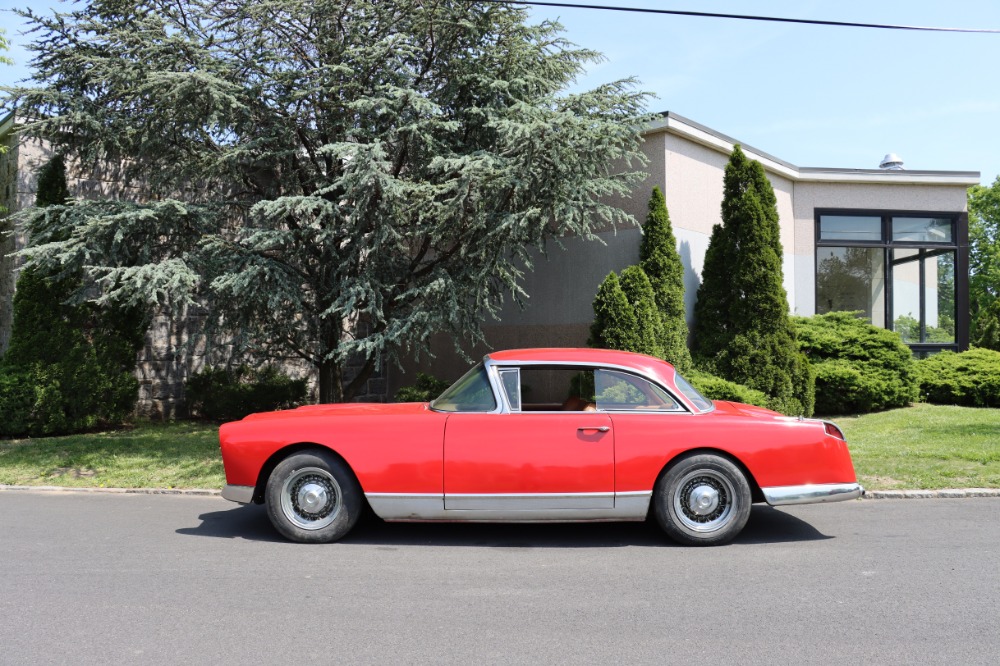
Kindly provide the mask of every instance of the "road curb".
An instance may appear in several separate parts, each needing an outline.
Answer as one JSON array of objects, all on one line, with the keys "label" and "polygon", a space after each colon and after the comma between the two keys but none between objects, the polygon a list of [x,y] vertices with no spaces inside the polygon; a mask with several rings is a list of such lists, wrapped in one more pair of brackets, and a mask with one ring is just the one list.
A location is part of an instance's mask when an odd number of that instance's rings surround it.
[{"label": "road curb", "polygon": [[[76,493],[99,493],[122,494],[157,495],[220,496],[222,491],[214,489],[133,488],[70,487],[15,485],[0,484],[0,492],[13,491],[30,491]],[[922,499],[937,499],[987,497],[1000,497],[1000,489],[980,488],[967,488],[963,489],[917,490],[868,490],[862,499],[869,500]]]}]

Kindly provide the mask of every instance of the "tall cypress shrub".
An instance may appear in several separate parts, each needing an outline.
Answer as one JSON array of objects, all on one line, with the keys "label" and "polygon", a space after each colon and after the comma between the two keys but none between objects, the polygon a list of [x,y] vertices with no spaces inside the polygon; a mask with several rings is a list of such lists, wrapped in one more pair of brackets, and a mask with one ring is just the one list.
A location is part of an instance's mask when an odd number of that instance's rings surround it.
[{"label": "tall cypress shrub", "polygon": [[613,272],[608,275],[600,286],[593,302],[595,316],[588,344],[595,347],[636,352],[662,358],[660,319],[652,286],[648,278],[639,266],[630,266],[623,270],[620,278]]},{"label": "tall cypress shrub", "polygon": [[593,301],[594,319],[587,345],[600,348],[630,350],[637,344],[636,332],[638,325],[635,314],[616,274],[612,271],[602,282]]},{"label": "tall cypress shrub", "polygon": [[663,358],[674,365],[681,372],[688,372],[692,366],[691,355],[687,345],[688,331],[684,302],[683,265],[679,256],[664,196],[659,187],[654,187],[648,206],[648,214],[643,227],[643,236],[640,248],[640,266],[650,281],[661,322],[660,347]]},{"label": "tall cypress shrub", "polygon": [[661,317],[657,307],[654,291],[649,279],[640,266],[629,266],[622,271],[620,279],[622,290],[635,315],[636,325],[633,345],[625,350],[662,358],[663,350],[661,345],[662,333]]},{"label": "tall cypress shrub", "polygon": [[785,413],[812,414],[814,402],[814,380],[807,359],[798,349],[788,311],[787,296],[782,283],[782,253],[776,198],[762,166],[749,158],[736,146],[725,169],[721,224],[714,227],[706,257],[695,312],[695,351],[697,359],[715,374],[761,391],[776,399]]}]

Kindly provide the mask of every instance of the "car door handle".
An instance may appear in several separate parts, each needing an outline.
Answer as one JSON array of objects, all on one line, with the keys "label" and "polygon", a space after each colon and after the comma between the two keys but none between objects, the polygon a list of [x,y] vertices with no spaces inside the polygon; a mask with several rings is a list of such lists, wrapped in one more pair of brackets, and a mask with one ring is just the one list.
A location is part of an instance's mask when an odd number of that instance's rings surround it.
[{"label": "car door handle", "polygon": [[608,432],[611,428],[607,426],[585,426],[583,427],[579,427],[577,431],[589,431]]}]

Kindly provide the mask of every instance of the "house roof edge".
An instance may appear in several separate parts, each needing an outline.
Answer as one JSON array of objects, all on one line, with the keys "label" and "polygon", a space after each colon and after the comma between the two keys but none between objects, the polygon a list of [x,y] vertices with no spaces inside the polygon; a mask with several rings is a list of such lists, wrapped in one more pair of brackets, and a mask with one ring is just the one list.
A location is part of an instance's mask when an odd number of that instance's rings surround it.
[{"label": "house roof edge", "polygon": [[800,167],[671,111],[665,111],[659,114],[645,127],[644,134],[667,132],[681,136],[722,153],[729,154],[737,143],[753,159],[759,161],[767,170],[795,181],[806,182],[843,182],[972,186],[980,183],[981,173],[977,171],[913,170],[892,171],[881,169],[842,168],[832,167]]}]

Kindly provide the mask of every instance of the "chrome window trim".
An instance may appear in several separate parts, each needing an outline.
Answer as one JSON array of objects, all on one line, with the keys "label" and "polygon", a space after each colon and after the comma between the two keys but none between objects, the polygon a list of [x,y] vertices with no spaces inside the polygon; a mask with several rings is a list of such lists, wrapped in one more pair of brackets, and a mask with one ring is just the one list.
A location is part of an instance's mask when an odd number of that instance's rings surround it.
[{"label": "chrome window trim", "polygon": [[[505,409],[500,413],[541,414],[565,414],[573,412],[557,411],[523,411],[511,412],[505,398],[499,378],[498,369],[509,367],[546,366],[604,369],[615,370],[631,374],[650,382],[664,391],[682,406],[684,410],[659,411],[655,410],[598,410],[598,413],[615,414],[697,415],[710,412],[714,410],[698,411],[685,395],[679,396],[655,379],[633,368],[617,364],[608,363],[561,361],[529,361],[513,360],[495,361],[487,354],[483,362],[489,373],[495,394],[500,395],[503,399],[497,402],[502,403]],[[452,412],[456,413],[497,413],[495,412]]]}]

